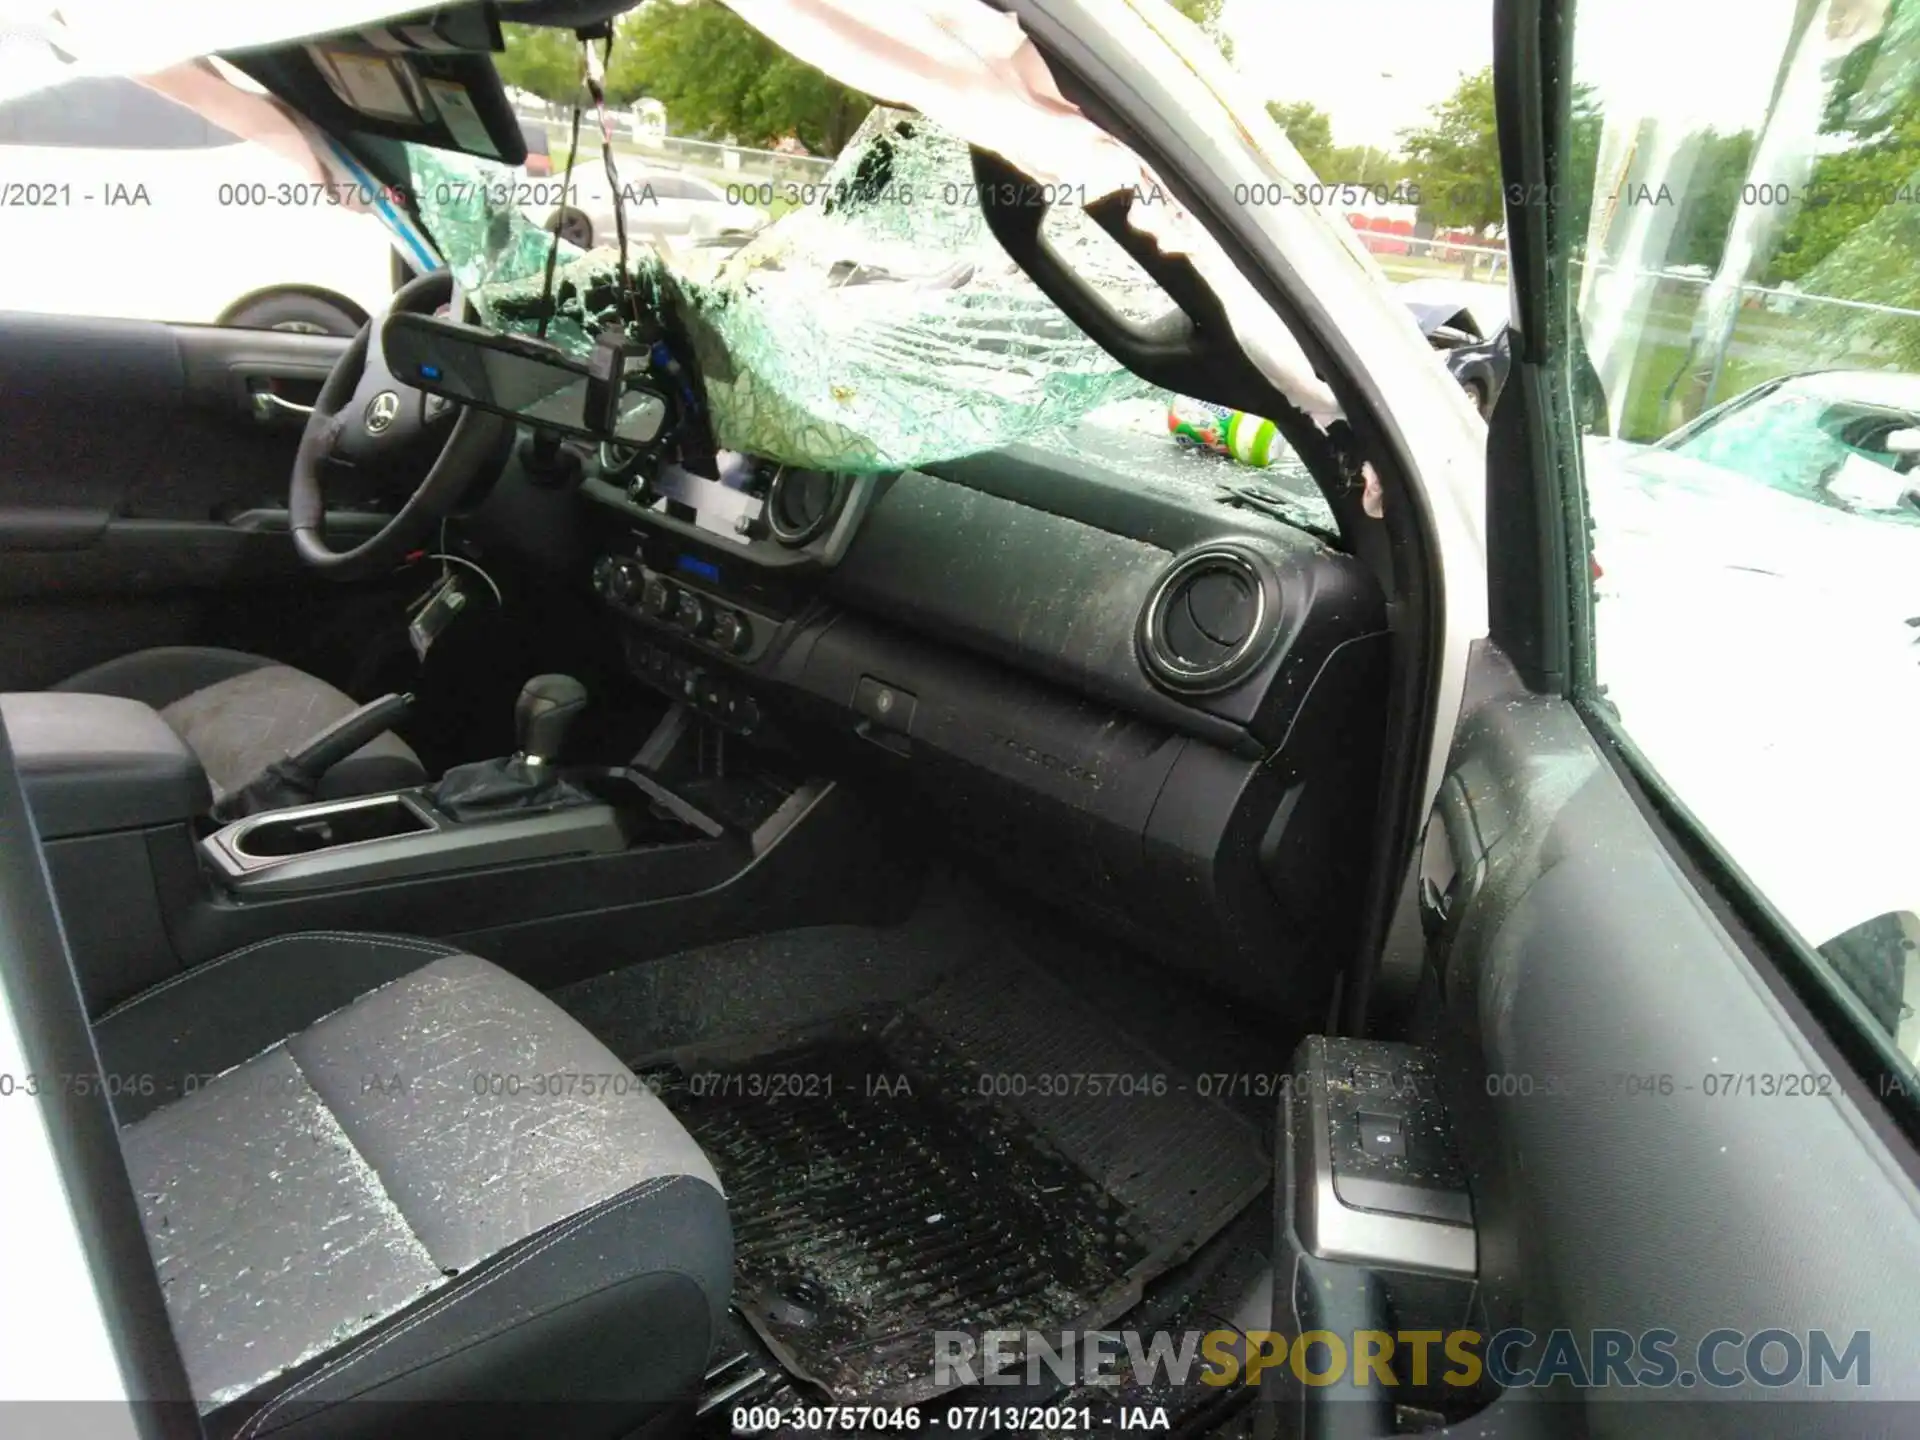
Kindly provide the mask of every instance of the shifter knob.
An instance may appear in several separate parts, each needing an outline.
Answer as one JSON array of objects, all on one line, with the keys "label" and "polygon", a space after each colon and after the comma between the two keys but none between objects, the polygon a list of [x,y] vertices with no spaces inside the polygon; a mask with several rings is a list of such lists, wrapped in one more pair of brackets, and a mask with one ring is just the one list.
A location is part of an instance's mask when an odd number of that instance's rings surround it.
[{"label": "shifter knob", "polygon": [[523,686],[515,705],[514,719],[520,753],[531,763],[544,764],[555,759],[563,747],[568,730],[589,701],[587,689],[574,677],[558,674],[534,676]]}]

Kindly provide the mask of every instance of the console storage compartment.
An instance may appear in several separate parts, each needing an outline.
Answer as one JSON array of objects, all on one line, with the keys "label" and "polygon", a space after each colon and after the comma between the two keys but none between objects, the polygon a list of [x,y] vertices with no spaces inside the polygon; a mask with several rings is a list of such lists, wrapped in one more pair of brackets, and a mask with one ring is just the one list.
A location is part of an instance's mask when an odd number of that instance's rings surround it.
[{"label": "console storage compartment", "polygon": [[119,697],[57,692],[0,694],[0,709],[40,836],[44,840],[163,825],[204,813],[211,805],[210,787],[198,759],[151,706]]},{"label": "console storage compartment", "polygon": [[152,707],[125,698],[62,692],[0,694],[0,710],[39,834],[81,990],[93,1015],[169,976],[179,969],[165,926],[151,859],[155,846],[191,849],[189,822],[211,806],[210,787],[198,759]]}]

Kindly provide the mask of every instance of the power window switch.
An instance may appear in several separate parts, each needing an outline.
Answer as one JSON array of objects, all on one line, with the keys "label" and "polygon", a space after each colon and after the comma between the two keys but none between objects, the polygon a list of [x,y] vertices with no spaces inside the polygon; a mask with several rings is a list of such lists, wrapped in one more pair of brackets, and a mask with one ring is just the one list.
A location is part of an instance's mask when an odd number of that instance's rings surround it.
[{"label": "power window switch", "polygon": [[1404,1159],[1407,1153],[1404,1125],[1401,1117],[1371,1113],[1361,1113],[1358,1117],[1360,1147],[1363,1154],[1376,1159]]}]

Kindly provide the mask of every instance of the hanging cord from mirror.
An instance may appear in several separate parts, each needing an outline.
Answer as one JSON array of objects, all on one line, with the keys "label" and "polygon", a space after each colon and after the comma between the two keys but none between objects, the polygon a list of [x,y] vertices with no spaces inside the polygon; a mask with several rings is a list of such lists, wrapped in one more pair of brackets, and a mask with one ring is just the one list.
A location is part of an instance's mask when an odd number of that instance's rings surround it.
[{"label": "hanging cord from mirror", "polygon": [[[594,108],[601,139],[602,162],[610,190],[618,247],[616,290],[628,322],[637,324],[640,319],[639,300],[631,276],[625,202],[615,159],[612,126],[606,107],[605,78],[611,59],[614,32],[609,22],[576,30],[582,46],[583,86]],[[544,340],[554,312],[553,286],[561,237],[560,224],[556,223],[549,245],[544,272],[538,334]],[[577,165],[583,105],[577,87],[571,108],[567,163],[569,181]],[[575,189],[570,182],[565,193],[571,199]],[[602,42],[599,50],[594,49],[594,40]]]},{"label": "hanging cord from mirror", "polygon": [[[539,312],[538,337],[545,340],[553,312],[553,285],[562,228],[556,216],[545,265],[541,303]],[[563,186],[563,204],[572,191],[570,180],[578,147],[581,117],[581,105],[577,87],[571,112],[570,132],[567,156],[567,184]]]},{"label": "hanging cord from mirror", "polygon": [[603,46],[596,54],[588,31],[581,31],[586,62],[586,88],[595,106],[601,137],[603,163],[610,191],[618,245],[617,283],[628,321],[637,325],[640,320],[638,301],[629,268],[629,249],[625,205],[614,154],[613,134],[605,100],[605,78],[611,59],[613,32],[610,22],[597,27]]}]

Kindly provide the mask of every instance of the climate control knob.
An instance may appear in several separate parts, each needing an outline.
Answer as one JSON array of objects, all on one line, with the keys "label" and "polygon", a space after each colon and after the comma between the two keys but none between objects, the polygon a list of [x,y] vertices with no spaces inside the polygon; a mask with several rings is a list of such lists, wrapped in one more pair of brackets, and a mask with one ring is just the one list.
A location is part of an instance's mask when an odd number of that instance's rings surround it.
[{"label": "climate control knob", "polygon": [[622,557],[607,555],[596,560],[592,572],[592,585],[596,592],[605,598],[620,604],[631,603],[638,592],[643,572],[635,561]]},{"label": "climate control knob", "polygon": [[710,624],[710,608],[706,600],[692,591],[682,589],[676,600],[673,620],[676,625],[690,635],[702,635]]},{"label": "climate control knob", "polygon": [[731,610],[722,609],[714,617],[711,632],[711,639],[718,648],[728,653],[739,654],[748,649],[752,640],[750,624],[744,615]]},{"label": "climate control knob", "polygon": [[675,608],[675,588],[661,576],[647,576],[641,595],[641,608],[647,615],[661,619],[671,619]]},{"label": "climate control knob", "polygon": [[614,558],[608,578],[607,597],[620,604],[630,604],[639,596],[645,573],[636,561],[625,558]]}]

